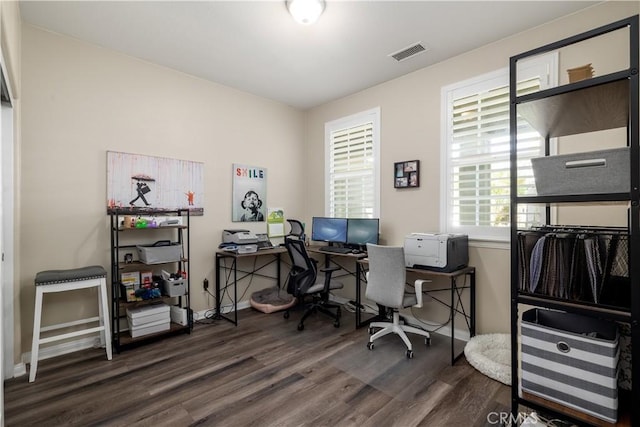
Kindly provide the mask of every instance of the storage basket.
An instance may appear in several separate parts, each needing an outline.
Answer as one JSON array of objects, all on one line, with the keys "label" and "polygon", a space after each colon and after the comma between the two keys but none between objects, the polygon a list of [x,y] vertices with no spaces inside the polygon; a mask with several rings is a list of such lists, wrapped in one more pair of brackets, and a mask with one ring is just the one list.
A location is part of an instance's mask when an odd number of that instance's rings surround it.
[{"label": "storage basket", "polygon": [[163,290],[163,294],[172,297],[181,296],[186,293],[186,286],[185,279],[179,279],[169,280],[163,279],[162,282]]},{"label": "storage basket", "polygon": [[619,354],[619,337],[616,324],[591,317],[534,308],[523,313],[521,327],[522,374],[521,383],[522,390],[604,420],[615,423],[617,419],[618,397],[617,380],[617,369]]},{"label": "storage basket", "polygon": [[593,194],[602,194],[630,192],[630,155],[628,146],[621,148],[535,158],[531,159],[537,192],[539,196],[554,195]]},{"label": "storage basket", "polygon": [[168,241],[159,241],[151,245],[137,245],[138,259],[145,264],[155,264],[176,262],[181,260],[182,249],[182,245]]}]

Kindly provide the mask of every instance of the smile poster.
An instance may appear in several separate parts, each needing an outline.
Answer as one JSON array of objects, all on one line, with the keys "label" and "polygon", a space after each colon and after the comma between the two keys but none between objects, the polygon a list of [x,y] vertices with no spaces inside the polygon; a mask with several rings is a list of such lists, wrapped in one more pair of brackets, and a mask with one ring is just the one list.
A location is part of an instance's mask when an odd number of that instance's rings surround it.
[{"label": "smile poster", "polygon": [[250,222],[265,221],[266,203],[266,194],[267,172],[266,168],[239,164],[233,164],[233,190],[232,213],[232,221],[237,222]]}]

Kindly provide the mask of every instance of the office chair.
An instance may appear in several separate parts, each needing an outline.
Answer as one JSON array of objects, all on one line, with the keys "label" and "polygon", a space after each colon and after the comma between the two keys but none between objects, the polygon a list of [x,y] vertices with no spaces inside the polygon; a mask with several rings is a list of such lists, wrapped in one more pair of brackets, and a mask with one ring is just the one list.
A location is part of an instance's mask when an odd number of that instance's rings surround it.
[{"label": "office chair", "polygon": [[[311,297],[312,301],[308,305],[297,327],[300,332],[304,329],[304,321],[313,313],[318,311],[327,315],[334,319],[334,325],[337,329],[340,325],[341,312],[340,305],[329,302],[329,294],[331,290],[344,288],[342,283],[331,279],[332,273],[341,268],[336,266],[318,269],[316,260],[310,257],[306,250],[304,241],[295,238],[285,237],[285,245],[292,262],[292,266],[287,285],[287,291],[296,297],[299,303],[304,301],[305,297]],[[289,316],[289,309],[283,314],[286,320]],[[335,308],[335,313],[330,310]],[[318,270],[324,275],[318,274]]]},{"label": "office chair", "polygon": [[293,236],[299,238],[297,239],[305,241],[304,236],[305,238],[304,229],[304,225],[299,220],[291,219],[287,219],[287,222],[289,222],[290,228],[290,232],[285,237]]},{"label": "office chair", "polygon": [[[409,293],[405,291],[406,275],[404,253],[403,247],[383,246],[371,244],[367,244],[369,267],[367,278],[366,297],[380,305],[392,309],[393,315],[393,322],[371,322],[369,328],[370,337],[367,346],[371,351],[374,347],[373,341],[390,333],[395,333],[403,340],[407,347],[406,354],[407,358],[413,358],[412,345],[405,332],[414,333],[425,337],[425,344],[430,346],[430,335],[427,331],[400,323],[399,309],[410,307],[422,307],[422,285],[430,280],[415,280],[415,293]],[[382,328],[375,333],[373,328]]]}]

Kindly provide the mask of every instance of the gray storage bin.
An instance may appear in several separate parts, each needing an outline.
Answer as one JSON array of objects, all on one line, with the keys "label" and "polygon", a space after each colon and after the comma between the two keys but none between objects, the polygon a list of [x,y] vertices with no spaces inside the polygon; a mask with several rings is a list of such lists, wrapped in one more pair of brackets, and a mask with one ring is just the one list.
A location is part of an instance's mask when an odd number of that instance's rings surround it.
[{"label": "gray storage bin", "polygon": [[181,296],[186,293],[186,284],[184,279],[164,280],[163,278],[162,282],[163,286],[163,294],[172,297]]},{"label": "gray storage bin", "polygon": [[598,194],[630,192],[630,155],[628,146],[621,148],[611,149],[580,153],[533,158],[531,161],[538,195],[542,196],[553,195]]},{"label": "gray storage bin", "polygon": [[619,355],[619,335],[616,323],[585,316],[534,308],[523,313],[521,327],[521,343],[522,363],[521,386],[524,391],[612,423],[616,423],[618,403],[617,370]]},{"label": "gray storage bin", "polygon": [[174,244],[168,241],[160,241],[150,245],[145,246],[141,245],[137,245],[138,257],[140,261],[146,264],[155,264],[181,261],[182,251],[182,244]]}]

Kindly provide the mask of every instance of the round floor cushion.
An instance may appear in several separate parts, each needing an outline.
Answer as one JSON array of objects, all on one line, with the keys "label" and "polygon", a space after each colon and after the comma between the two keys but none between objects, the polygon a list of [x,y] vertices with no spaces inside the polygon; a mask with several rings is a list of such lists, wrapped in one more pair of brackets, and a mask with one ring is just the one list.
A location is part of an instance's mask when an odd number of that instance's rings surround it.
[{"label": "round floor cushion", "polygon": [[501,382],[507,385],[511,385],[511,346],[509,334],[481,334],[473,337],[468,341],[464,349],[465,356],[468,362],[476,369],[488,377]]},{"label": "round floor cushion", "polygon": [[284,290],[280,289],[277,287],[270,287],[272,288],[267,288],[254,292],[251,296],[250,301],[250,305],[254,308],[265,313],[270,313],[286,309],[292,307],[296,302],[296,298],[289,294]]}]

